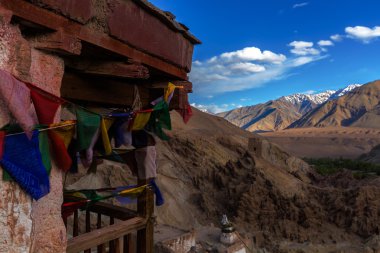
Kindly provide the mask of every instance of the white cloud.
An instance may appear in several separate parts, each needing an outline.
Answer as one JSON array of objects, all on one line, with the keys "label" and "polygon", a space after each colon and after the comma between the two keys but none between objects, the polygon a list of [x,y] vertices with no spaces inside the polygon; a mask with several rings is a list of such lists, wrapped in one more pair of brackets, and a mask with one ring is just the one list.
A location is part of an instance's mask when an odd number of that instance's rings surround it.
[{"label": "white cloud", "polygon": [[289,42],[289,46],[291,46],[295,48],[304,48],[313,47],[313,42],[299,41],[294,41],[290,43]]},{"label": "white cloud", "polygon": [[304,7],[308,5],[310,3],[308,2],[301,2],[303,3],[298,3],[293,5],[294,10],[296,8]]},{"label": "white cloud", "polygon": [[318,45],[322,47],[325,46],[333,46],[334,44],[332,41],[328,40],[320,40],[318,43]]},{"label": "white cloud", "polygon": [[267,50],[263,51],[256,47],[247,47],[243,49],[231,52],[227,52],[220,55],[220,58],[227,61],[258,61],[277,64],[280,64],[286,60],[286,56],[282,54],[277,54]]},{"label": "white cloud", "polygon": [[252,72],[250,73],[262,72],[266,70],[264,66],[259,65],[247,62],[239,62],[241,63],[236,63],[231,65],[230,68],[234,70],[245,72]]},{"label": "white cloud", "polygon": [[376,26],[372,28],[367,27],[363,26],[356,26],[354,27],[346,27],[345,29],[345,33],[346,31],[348,37],[351,38],[357,39],[363,41],[364,43],[368,43],[372,40],[376,38],[380,37],[380,26]]},{"label": "white cloud", "polygon": [[199,61],[197,60],[193,62],[193,65],[197,66],[201,66],[203,64]]},{"label": "white cloud", "polygon": [[[271,81],[285,78],[289,76],[292,69],[296,68],[309,63],[323,58],[318,50],[314,53],[313,42],[291,42],[292,46],[296,49],[307,51],[306,55],[297,55],[288,59],[285,55],[254,47],[250,47],[235,51],[223,53],[200,62],[194,65],[190,74],[190,79],[193,83],[194,87],[194,92],[202,96],[207,97],[220,93],[246,90],[259,87]],[[215,107],[213,110],[216,111]]]},{"label": "white cloud", "polygon": [[191,107],[192,106],[200,110],[201,111],[213,114],[215,114],[227,111],[232,109],[237,106],[234,104],[225,104],[219,105],[212,103],[214,104],[201,104],[191,103]]},{"label": "white cloud", "polygon": [[296,58],[291,61],[290,65],[294,67],[298,67],[309,63],[313,61],[314,59],[313,57],[309,57],[303,56],[305,57],[300,57]]},{"label": "white cloud", "polygon": [[292,51],[291,52],[296,55],[302,56],[311,55],[319,55],[320,53],[320,51],[314,48],[313,47],[314,43],[313,42],[299,41],[294,41],[288,44],[290,45],[287,45],[294,48],[290,50]]},{"label": "white cloud", "polygon": [[332,40],[338,42],[343,40],[343,36],[338,34],[333,34],[335,35],[331,35],[330,38]]}]

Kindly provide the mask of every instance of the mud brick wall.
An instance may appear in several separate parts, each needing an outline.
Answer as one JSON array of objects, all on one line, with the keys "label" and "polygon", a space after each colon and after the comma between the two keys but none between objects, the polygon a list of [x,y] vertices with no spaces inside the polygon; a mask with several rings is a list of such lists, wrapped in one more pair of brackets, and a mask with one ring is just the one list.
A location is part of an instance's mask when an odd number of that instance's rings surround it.
[{"label": "mud brick wall", "polygon": [[[66,231],[61,216],[61,205],[63,200],[62,187],[62,172],[53,165],[50,178],[51,190],[49,194],[38,201],[33,201],[31,197],[24,192],[15,182],[0,182],[0,252],[34,252],[38,253],[65,252],[66,246]],[[0,69],[10,72],[19,79],[33,83],[50,92],[59,95],[60,91],[61,80],[64,72],[64,61],[57,56],[42,52],[33,48],[33,42],[36,38],[31,38],[25,39],[22,35],[18,26],[10,23],[11,15],[8,11],[0,8]],[[0,127],[13,120],[4,102],[0,100]],[[2,176],[3,170],[0,168],[0,179]],[[56,121],[60,120],[57,116]]]}]

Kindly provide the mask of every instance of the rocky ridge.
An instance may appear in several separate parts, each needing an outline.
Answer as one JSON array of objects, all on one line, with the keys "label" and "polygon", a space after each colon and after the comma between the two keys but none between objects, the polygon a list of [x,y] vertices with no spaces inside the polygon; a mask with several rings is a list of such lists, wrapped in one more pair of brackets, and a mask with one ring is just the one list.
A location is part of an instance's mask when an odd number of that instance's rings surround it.
[{"label": "rocky ridge", "polygon": [[327,90],[327,91],[315,94],[295,94],[287,96],[284,96],[276,100],[272,100],[261,104],[235,109],[230,111],[217,114],[217,115],[226,119],[232,123],[242,128],[251,132],[276,131],[284,129],[302,117],[309,112],[314,110],[327,101],[336,99],[347,94],[348,93],[361,86],[360,84],[351,84],[344,88],[337,90]]}]

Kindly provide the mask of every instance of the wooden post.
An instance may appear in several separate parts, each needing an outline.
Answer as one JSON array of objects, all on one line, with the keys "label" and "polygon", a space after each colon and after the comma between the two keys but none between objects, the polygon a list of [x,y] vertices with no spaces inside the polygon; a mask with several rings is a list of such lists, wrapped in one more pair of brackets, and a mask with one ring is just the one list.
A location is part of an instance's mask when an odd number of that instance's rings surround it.
[{"label": "wooden post", "polygon": [[79,228],[78,215],[78,210],[75,210],[74,215],[73,230],[73,237],[74,237],[78,236],[79,232]]},{"label": "wooden post", "polygon": [[[91,230],[91,215],[90,211],[86,210],[86,233],[90,232]],[[85,249],[84,253],[91,253],[91,248],[86,250]]]},{"label": "wooden post", "polygon": [[[141,195],[138,199],[138,212],[139,216],[144,217],[148,219],[145,228],[138,231],[137,234],[137,253],[153,253],[154,251],[153,239],[154,227],[152,216],[154,212],[154,199],[153,192],[147,188]],[[139,180],[138,184],[143,185],[148,183],[148,180]]]},{"label": "wooden post", "polygon": [[[97,229],[100,229],[102,225],[102,218],[100,213],[98,213],[97,220]],[[100,253],[104,253],[105,249],[105,245],[103,244],[101,244],[97,246],[97,252]]]}]

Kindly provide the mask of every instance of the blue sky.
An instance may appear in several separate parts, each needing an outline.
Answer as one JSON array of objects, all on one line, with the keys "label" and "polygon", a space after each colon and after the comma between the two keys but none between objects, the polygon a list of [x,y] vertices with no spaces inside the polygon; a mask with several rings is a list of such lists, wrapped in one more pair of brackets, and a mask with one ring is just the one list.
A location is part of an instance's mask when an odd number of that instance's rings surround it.
[{"label": "blue sky", "polygon": [[337,89],[353,83],[366,83],[380,78],[380,1],[374,0],[312,0],[308,1],[278,0],[238,0],[232,1],[222,0],[218,1],[206,0],[151,0],[152,3],[164,10],[170,11],[176,15],[178,21],[187,25],[192,33],[204,43],[195,48],[192,71],[189,78],[193,82],[194,92],[190,97],[190,103],[213,112],[220,112],[235,108],[259,103],[294,93],[310,93],[323,91],[329,89]]}]

